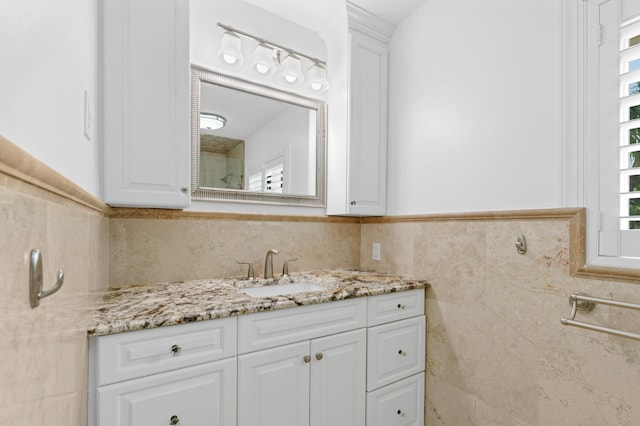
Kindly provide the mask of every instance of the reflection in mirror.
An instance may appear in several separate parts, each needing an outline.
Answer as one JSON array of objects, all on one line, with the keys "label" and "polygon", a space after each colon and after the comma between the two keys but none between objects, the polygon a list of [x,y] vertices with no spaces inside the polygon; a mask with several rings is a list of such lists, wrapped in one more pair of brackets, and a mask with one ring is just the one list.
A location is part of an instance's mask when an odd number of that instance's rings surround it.
[{"label": "reflection in mirror", "polygon": [[325,194],[325,104],[321,102],[192,66],[192,178],[193,200],[217,200],[312,206],[324,206]]}]

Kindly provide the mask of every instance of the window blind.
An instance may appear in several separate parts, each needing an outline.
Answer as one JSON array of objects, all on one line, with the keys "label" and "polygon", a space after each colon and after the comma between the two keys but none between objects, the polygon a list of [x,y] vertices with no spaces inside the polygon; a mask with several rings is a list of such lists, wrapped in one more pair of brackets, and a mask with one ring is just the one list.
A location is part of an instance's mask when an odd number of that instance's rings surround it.
[{"label": "window blind", "polygon": [[619,133],[620,141],[619,148],[620,208],[619,212],[621,232],[640,228],[640,19],[636,19],[623,23],[620,28],[620,39],[619,112],[620,116]]}]

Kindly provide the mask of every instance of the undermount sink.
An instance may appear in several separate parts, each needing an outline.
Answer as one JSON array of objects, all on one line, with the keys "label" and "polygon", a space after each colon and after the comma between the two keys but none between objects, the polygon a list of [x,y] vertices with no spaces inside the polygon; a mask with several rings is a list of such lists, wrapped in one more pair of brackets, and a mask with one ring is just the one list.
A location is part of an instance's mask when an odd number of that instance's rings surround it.
[{"label": "undermount sink", "polygon": [[325,288],[317,284],[309,282],[299,282],[301,283],[282,284],[258,287],[246,288],[240,290],[250,296],[255,298],[276,296],[318,291],[325,290]]}]

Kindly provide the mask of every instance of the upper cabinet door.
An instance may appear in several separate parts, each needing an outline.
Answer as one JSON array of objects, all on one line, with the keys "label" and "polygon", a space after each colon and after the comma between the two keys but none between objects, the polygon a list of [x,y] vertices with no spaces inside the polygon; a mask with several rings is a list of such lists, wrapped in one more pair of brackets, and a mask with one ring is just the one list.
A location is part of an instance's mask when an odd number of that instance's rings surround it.
[{"label": "upper cabinet door", "polygon": [[384,215],[386,211],[387,106],[388,64],[387,46],[381,42],[364,34],[351,30],[349,34],[350,63],[349,78],[349,120],[348,127],[349,143],[347,180],[348,180],[347,209],[350,214],[366,216]]},{"label": "upper cabinet door", "polygon": [[331,78],[331,85],[327,94],[329,107],[327,182],[327,215],[381,216],[386,215],[387,143],[388,52],[388,43],[394,28],[390,23],[347,1],[348,26],[338,28],[327,37],[328,71]]},{"label": "upper cabinet door", "polygon": [[190,205],[189,183],[190,179],[189,72],[189,29],[188,0],[103,0],[101,4],[101,49],[103,110],[102,133],[103,155],[103,193],[105,202],[114,206],[182,208]]}]

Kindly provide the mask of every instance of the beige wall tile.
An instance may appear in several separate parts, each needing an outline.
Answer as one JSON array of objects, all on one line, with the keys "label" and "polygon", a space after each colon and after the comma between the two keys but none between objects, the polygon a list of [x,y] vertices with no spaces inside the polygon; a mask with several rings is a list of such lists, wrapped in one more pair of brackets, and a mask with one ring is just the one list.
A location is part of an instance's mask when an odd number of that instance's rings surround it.
[{"label": "beige wall tile", "polygon": [[281,253],[274,257],[274,273],[280,273],[284,259],[299,258],[291,266],[291,271],[343,268],[354,268],[359,267],[360,225],[356,223],[336,223],[312,222],[219,220],[167,219],[112,219],[110,223],[109,242],[109,281],[112,286],[237,276],[244,276],[247,267],[236,264],[235,260],[252,262],[257,276],[263,273],[265,255],[268,249],[277,249]]},{"label": "beige wall tile", "polygon": [[[362,227],[363,253],[374,238],[390,244],[413,245],[413,264],[387,262],[388,272],[400,273],[413,270],[413,276],[428,279],[433,286],[427,291],[427,351],[426,424],[432,425],[575,425],[640,424],[640,393],[636,391],[640,378],[640,346],[638,342],[561,325],[560,318],[570,313],[569,294],[578,291],[601,297],[640,303],[640,287],[636,284],[580,279],[569,276],[569,222],[562,220],[541,220],[432,221],[401,225],[397,223],[367,224]],[[578,320],[638,332],[638,312],[598,306],[594,312],[578,315]],[[514,245],[518,234],[525,234],[528,247],[526,255],[518,255]]]},{"label": "beige wall tile", "polygon": [[[86,425],[87,360],[88,356],[86,329],[90,313],[89,294],[103,291],[107,284],[108,220],[95,211],[58,198],[50,194],[43,196],[42,192],[5,177],[2,181],[5,185],[0,188],[0,240],[4,241],[0,260],[0,286],[3,290],[0,305],[3,316],[0,322],[0,338],[6,346],[0,368],[0,425]],[[28,285],[30,250],[40,247],[43,257],[44,288],[54,285],[56,271],[61,268],[65,274],[64,286],[57,293],[41,301],[40,307],[33,309],[29,306]]]}]

